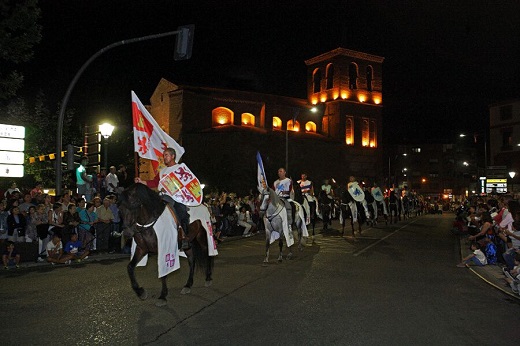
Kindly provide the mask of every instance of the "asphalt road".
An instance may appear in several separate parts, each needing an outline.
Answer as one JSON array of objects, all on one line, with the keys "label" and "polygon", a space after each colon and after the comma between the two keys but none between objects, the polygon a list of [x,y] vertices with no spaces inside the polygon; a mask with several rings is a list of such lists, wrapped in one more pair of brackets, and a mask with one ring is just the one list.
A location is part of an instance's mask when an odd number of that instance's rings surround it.
[{"label": "asphalt road", "polygon": [[277,263],[277,246],[272,246],[271,263],[263,267],[264,240],[257,236],[221,244],[216,261],[212,287],[205,288],[203,274],[197,275],[191,294],[181,296],[180,291],[187,278],[187,263],[182,259],[180,270],[169,276],[169,303],[164,308],[153,305],[160,290],[156,262],[137,270],[138,281],[153,297],[141,302],[131,290],[126,271],[127,258],[63,267],[47,267],[10,273],[0,276],[2,345],[49,345],[53,344],[82,345],[96,344],[117,345],[427,345],[514,345],[520,340],[520,303],[491,287],[465,269],[454,267],[460,260],[459,242],[447,232],[454,215],[425,215],[387,227],[383,224],[366,230],[354,241],[333,231],[317,236],[315,244],[305,247],[303,252],[295,250],[293,259]]}]

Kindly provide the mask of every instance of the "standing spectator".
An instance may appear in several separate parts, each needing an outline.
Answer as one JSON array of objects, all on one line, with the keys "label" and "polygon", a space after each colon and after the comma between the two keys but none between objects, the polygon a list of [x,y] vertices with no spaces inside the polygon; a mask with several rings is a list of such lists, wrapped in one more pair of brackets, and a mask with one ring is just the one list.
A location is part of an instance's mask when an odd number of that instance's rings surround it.
[{"label": "standing spectator", "polygon": [[24,216],[20,212],[18,206],[14,206],[11,210],[10,214],[7,218],[8,232],[8,240],[15,242],[25,242],[25,236],[26,220]]},{"label": "standing spectator", "polygon": [[46,207],[44,203],[37,205],[35,217],[36,221],[36,229],[39,243],[39,247],[38,254],[39,254],[38,261],[42,263],[43,259],[42,256],[46,256],[46,248],[47,244],[50,240],[48,231],[49,227],[48,212],[46,212]]},{"label": "standing spectator", "polygon": [[16,183],[14,182],[12,182],[9,188],[5,191],[4,196],[6,198],[9,200],[12,194],[16,192],[20,193],[20,190],[18,188]]},{"label": "standing spectator", "polygon": [[61,238],[62,231],[64,226],[63,221],[63,219],[62,204],[58,202],[53,204],[53,208],[48,214],[49,230],[48,228],[49,233],[51,236],[55,233],[59,233]]},{"label": "standing spectator", "polygon": [[3,258],[4,269],[9,271],[10,267],[15,266],[18,270],[19,266],[20,259],[20,255],[18,252],[15,247],[14,242],[10,241],[8,241],[6,249],[3,253],[2,260]]},{"label": "standing spectator", "polygon": [[116,195],[109,195],[108,197],[110,201],[110,205],[109,207],[112,212],[114,219],[113,217],[110,236],[109,241],[109,253],[120,252],[124,244],[122,244],[121,224],[121,220],[119,210],[117,204]]},{"label": "standing spectator", "polygon": [[41,182],[37,182],[35,186],[30,192],[31,198],[33,203],[37,203],[37,201],[38,197],[44,193],[42,188],[43,186]]},{"label": "standing spectator", "polygon": [[19,209],[22,215],[24,215],[26,218],[28,215],[29,209],[32,205],[33,207],[35,206],[32,202],[31,196],[30,193],[25,193],[23,199],[23,204],[22,202],[19,206]]},{"label": "standing spectator", "polygon": [[78,188],[78,194],[83,197],[83,195],[87,202],[90,202],[92,193],[91,188],[92,176],[87,175],[86,167],[88,164],[88,157],[84,155],[81,159],[81,162],[79,166],[76,170],[76,184]]},{"label": "standing spectator", "polygon": [[9,214],[7,210],[6,209],[6,204],[4,201],[0,201],[0,244],[2,244],[8,237],[8,233],[7,235],[8,229],[7,222],[7,218]]},{"label": "standing spectator", "polygon": [[26,218],[26,224],[27,222],[25,237],[26,242],[34,242],[38,239],[37,235],[36,226],[36,207],[34,206],[30,206],[28,214]]},{"label": "standing spectator", "polygon": [[69,205],[71,202],[71,192],[69,189],[65,189],[61,198],[60,204],[61,202],[62,204],[62,213],[65,213],[68,209]]},{"label": "standing spectator", "polygon": [[118,193],[119,181],[118,177],[116,173],[116,167],[111,165],[110,170],[110,171],[106,177],[105,181],[108,194],[116,194]]},{"label": "standing spectator", "polygon": [[129,175],[124,164],[120,164],[117,173],[119,184],[118,192],[120,193],[121,192],[132,184],[133,180]]},{"label": "standing spectator", "polygon": [[105,198],[102,205],[97,208],[96,212],[98,216],[98,222],[96,225],[96,246],[97,250],[102,251],[108,250],[109,240],[110,235],[111,231],[111,224],[114,218],[114,216],[110,207],[111,202],[109,198]]},{"label": "standing spectator", "polygon": [[103,167],[97,175],[97,186],[99,190],[100,197],[102,198],[106,197],[107,193],[107,186],[106,182],[107,172],[106,168]]}]

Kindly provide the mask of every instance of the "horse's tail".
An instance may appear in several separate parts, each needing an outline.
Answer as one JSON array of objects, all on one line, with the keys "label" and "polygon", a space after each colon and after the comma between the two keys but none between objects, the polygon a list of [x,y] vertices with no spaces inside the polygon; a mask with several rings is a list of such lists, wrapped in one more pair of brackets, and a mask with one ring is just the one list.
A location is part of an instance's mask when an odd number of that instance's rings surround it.
[{"label": "horse's tail", "polygon": [[200,244],[198,238],[197,240],[197,236],[192,243],[192,250],[195,262],[197,267],[207,273],[209,268],[211,273],[213,269],[213,260],[212,256],[209,256],[208,251],[208,244]]}]

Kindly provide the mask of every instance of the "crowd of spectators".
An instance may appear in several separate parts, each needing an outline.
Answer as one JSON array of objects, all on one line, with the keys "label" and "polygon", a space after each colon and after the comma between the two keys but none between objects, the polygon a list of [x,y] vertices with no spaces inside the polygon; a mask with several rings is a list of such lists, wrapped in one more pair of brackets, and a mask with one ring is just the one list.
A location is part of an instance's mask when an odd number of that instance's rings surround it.
[{"label": "crowd of spectators", "polygon": [[466,239],[469,244],[470,253],[456,266],[463,267],[471,265],[481,266],[490,265],[497,265],[502,267],[505,281],[509,284],[514,293],[520,293],[520,203],[509,196],[503,196],[498,198],[477,199],[472,204],[467,201],[456,210],[456,217],[451,232]]},{"label": "crowd of spectators", "polygon": [[[31,188],[18,188],[16,183],[12,183],[1,195],[0,208],[0,248],[3,254],[4,269],[10,269],[12,262],[16,261],[15,267],[21,261],[19,248],[27,246],[23,243],[30,243],[29,248],[34,249],[36,261],[47,261],[51,263],[68,263],[72,260],[80,260],[95,252],[110,252],[129,251],[129,240],[122,236],[119,211],[117,205],[117,193],[111,194],[94,193],[92,201],[87,202],[84,198],[66,188],[60,196],[52,196],[44,192],[40,183]],[[19,258],[11,258],[13,251]]]}]

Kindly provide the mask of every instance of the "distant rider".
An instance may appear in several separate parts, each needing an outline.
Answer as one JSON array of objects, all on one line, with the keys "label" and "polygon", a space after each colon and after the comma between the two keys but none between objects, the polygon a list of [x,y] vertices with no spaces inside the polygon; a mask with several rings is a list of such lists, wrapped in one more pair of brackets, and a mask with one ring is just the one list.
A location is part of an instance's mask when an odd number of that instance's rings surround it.
[{"label": "distant rider", "polygon": [[291,194],[294,193],[291,179],[286,177],[286,172],[285,168],[279,168],[278,173],[278,179],[273,183],[274,187],[275,193],[279,196],[286,206],[289,230],[292,230],[292,224],[294,219],[293,216],[293,209],[291,203]]}]

